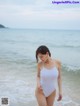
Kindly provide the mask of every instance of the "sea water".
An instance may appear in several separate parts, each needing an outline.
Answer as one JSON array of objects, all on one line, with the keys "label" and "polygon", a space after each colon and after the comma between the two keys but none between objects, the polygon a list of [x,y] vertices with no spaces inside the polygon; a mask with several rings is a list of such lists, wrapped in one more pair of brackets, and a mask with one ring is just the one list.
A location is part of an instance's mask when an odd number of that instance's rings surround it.
[{"label": "sea water", "polygon": [[28,106],[33,106],[33,101],[36,102],[37,102],[35,97],[36,79],[37,70],[36,66],[37,66],[35,55],[36,49],[41,45],[46,45],[50,50],[52,58],[54,58],[61,61],[62,65],[62,84],[63,94],[63,98],[61,102],[57,102],[58,94],[58,92],[56,98],[55,105],[60,106],[80,106],[80,31],[78,30],[50,30],[44,29],[46,30],[40,29],[0,29],[0,99],[5,97],[9,98],[10,104],[10,106]]}]

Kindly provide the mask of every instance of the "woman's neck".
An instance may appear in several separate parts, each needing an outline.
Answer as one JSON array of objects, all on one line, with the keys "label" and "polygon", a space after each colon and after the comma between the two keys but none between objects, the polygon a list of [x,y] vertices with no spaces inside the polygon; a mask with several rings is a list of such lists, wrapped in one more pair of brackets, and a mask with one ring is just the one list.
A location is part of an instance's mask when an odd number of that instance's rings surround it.
[{"label": "woman's neck", "polygon": [[52,61],[51,57],[50,57],[46,60],[45,64],[50,64]]}]

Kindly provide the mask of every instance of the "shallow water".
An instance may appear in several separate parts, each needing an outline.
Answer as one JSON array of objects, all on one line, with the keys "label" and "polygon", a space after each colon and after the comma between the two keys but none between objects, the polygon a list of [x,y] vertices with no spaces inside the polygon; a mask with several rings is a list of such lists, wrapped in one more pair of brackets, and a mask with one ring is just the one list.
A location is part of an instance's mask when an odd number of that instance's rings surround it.
[{"label": "shallow water", "polygon": [[[8,29],[3,29],[5,30],[0,29],[0,98],[4,97],[8,97],[10,101],[10,106],[33,106],[33,104],[36,105],[36,100],[34,92],[35,91],[36,83],[36,71],[37,73],[36,64],[35,53],[36,49],[39,45],[44,44],[48,46],[49,47],[53,57],[57,59],[61,60],[62,64],[62,74],[63,100],[60,102],[55,101],[55,105],[58,106],[79,106],[80,104],[80,100],[79,102],[80,97],[80,93],[79,95],[80,89],[80,65],[80,31],[76,31],[52,30],[32,30]],[[57,93],[56,100],[58,95]]]}]

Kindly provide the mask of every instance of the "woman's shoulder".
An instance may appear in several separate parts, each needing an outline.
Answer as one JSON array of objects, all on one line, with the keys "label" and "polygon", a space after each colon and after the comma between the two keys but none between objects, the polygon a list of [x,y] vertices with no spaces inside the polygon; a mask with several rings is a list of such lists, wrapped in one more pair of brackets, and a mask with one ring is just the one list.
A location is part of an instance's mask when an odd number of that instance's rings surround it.
[{"label": "woman's shoulder", "polygon": [[56,64],[61,65],[61,61],[59,60],[55,60]]},{"label": "woman's shoulder", "polygon": [[43,65],[43,63],[41,62],[38,63],[38,68],[41,69]]},{"label": "woman's shoulder", "polygon": [[61,67],[61,61],[60,60],[56,60],[55,58],[54,62],[55,60],[55,64],[59,70]]}]

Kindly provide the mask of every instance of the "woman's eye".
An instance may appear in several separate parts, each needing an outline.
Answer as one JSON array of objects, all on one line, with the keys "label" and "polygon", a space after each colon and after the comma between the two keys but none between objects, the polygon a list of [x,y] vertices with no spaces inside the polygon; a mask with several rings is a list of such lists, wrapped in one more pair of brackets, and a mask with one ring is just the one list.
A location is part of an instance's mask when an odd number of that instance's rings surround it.
[{"label": "woman's eye", "polygon": [[40,58],[42,58],[41,56]]},{"label": "woman's eye", "polygon": [[39,58],[44,58],[42,56]]}]

